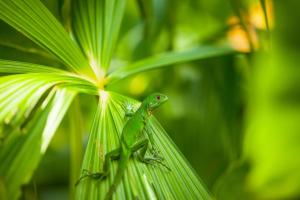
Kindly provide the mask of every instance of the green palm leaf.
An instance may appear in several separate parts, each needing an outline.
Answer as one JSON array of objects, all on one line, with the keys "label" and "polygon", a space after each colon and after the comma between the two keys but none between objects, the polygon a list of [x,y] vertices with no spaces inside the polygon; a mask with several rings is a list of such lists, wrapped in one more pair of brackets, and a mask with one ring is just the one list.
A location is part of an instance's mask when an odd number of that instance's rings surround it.
[{"label": "green palm leaf", "polygon": [[76,93],[65,89],[56,89],[58,90],[53,90],[45,100],[29,124],[21,129],[15,126],[8,138],[6,138],[0,152],[0,185],[3,186],[0,191],[0,195],[1,199],[17,199],[20,195],[20,186],[27,183],[32,175],[33,171],[37,166],[41,158],[45,152],[56,130],[69,106]]},{"label": "green palm leaf", "polygon": [[[37,166],[40,159],[43,155],[69,105],[77,92],[83,92],[94,95],[98,95],[98,88],[91,82],[75,74],[48,67],[26,63],[0,60],[0,72],[5,73],[21,73],[5,76],[0,78],[0,138],[0,160],[1,164],[0,171],[0,175],[2,178],[0,185],[3,185],[0,193],[6,196],[4,199],[16,199],[20,194],[19,189],[21,185],[29,181],[33,171]],[[69,88],[67,90],[58,88]],[[13,171],[7,171],[8,168]]]},{"label": "green palm leaf", "polygon": [[86,0],[88,1],[75,0],[74,2],[73,17],[74,15],[73,22],[74,33],[82,48],[86,54],[88,58],[93,69],[98,76],[103,77],[109,66],[116,44],[125,6],[125,0]]},{"label": "green palm leaf", "polygon": [[169,66],[180,63],[196,60],[198,60],[225,55],[233,53],[233,50],[227,47],[222,47],[204,46],[202,47],[198,47],[193,49],[180,52],[167,52],[167,53],[140,60],[135,63],[129,65],[119,69],[111,73],[108,77],[109,83],[108,85],[132,75],[137,74],[142,72],[159,68]]},{"label": "green palm leaf", "polygon": [[[63,72],[57,73],[38,73],[18,74],[6,76],[0,78],[0,110],[1,108],[0,117],[0,125],[5,126],[15,126],[21,123],[25,119],[29,119],[33,111],[43,95],[53,88],[58,86],[66,88],[70,88],[75,91],[80,92],[96,95],[98,94],[98,90],[95,85],[87,80],[81,78],[76,75],[61,71]],[[21,72],[26,72],[32,68],[22,68]],[[1,131],[2,138],[5,134]],[[20,72],[20,68],[17,68],[17,71]],[[0,72],[2,68],[0,65]]]},{"label": "green palm leaf", "polygon": [[[105,153],[118,147],[120,135],[125,122],[124,113],[124,106],[129,103],[138,106],[139,102],[114,93],[101,90],[103,81],[109,86],[115,82],[130,76],[149,70],[161,68],[179,63],[226,55],[232,53],[231,49],[224,47],[201,47],[181,52],[168,52],[164,54],[144,59],[114,71],[108,74],[109,69],[116,45],[125,7],[125,0],[83,0],[68,1],[65,6],[72,9],[71,19],[64,15],[68,31],[73,34],[81,49],[74,42],[62,26],[40,1],[32,0],[0,0],[0,19],[4,21],[59,58],[65,64],[69,71],[60,70],[53,67],[14,61],[0,60],[0,74],[6,76],[0,77],[0,118],[1,138],[2,142],[0,148],[0,199],[17,199],[20,195],[19,187],[29,182],[33,172],[47,148],[57,128],[76,94],[81,93],[99,96],[99,104],[94,118],[89,140],[82,165],[82,170],[101,171]],[[199,178],[156,119],[153,117],[148,125],[147,131],[152,132],[155,141],[165,159],[166,164],[171,168],[171,172],[160,166],[151,166],[138,162],[135,158],[131,159],[122,182],[114,195],[114,199],[133,199],[137,197],[144,199],[209,199],[210,197]],[[75,199],[102,199],[109,187],[113,178],[117,163],[112,164],[110,177],[104,181],[85,180],[76,188]],[[71,147],[72,154],[71,191],[79,169],[80,158],[76,158],[82,152],[75,147],[80,144],[82,131],[74,129],[75,125],[72,130]],[[71,122],[79,123],[81,117],[79,104],[75,107],[74,118]],[[105,76],[109,82],[104,81]],[[70,27],[69,20],[73,23]]]},{"label": "green palm leaf", "polygon": [[[114,199],[206,199],[210,198],[199,179],[167,134],[155,118],[153,116],[148,126],[147,130],[152,132],[154,136],[154,140],[161,152],[161,154],[165,159],[166,164],[173,170],[169,171],[162,166],[154,166],[146,165],[133,158],[129,163],[124,177],[122,182],[114,195]],[[136,107],[140,104],[133,100],[111,92],[101,92],[100,95],[99,105],[94,120],[82,167],[82,171],[86,169],[92,172],[101,172],[105,154],[114,149],[118,148],[120,135],[125,122],[124,106],[130,104]],[[117,161],[111,167],[111,172],[108,179],[103,181],[98,181],[87,179],[81,181],[77,188],[76,199],[103,199],[104,196],[112,182],[117,166]]]},{"label": "green palm leaf", "polygon": [[30,0],[26,1],[20,0],[0,0],[0,19],[12,26],[19,31],[38,44],[51,52],[63,61],[70,70],[90,75],[91,77],[92,73],[87,61],[82,54],[80,50],[74,43],[70,38],[67,33],[62,26],[40,1]]},{"label": "green palm leaf", "polygon": [[29,63],[13,61],[8,60],[4,60],[0,59],[0,74],[17,74],[22,73],[20,74],[27,73],[65,73],[65,71],[61,70],[51,67],[40,65]]}]

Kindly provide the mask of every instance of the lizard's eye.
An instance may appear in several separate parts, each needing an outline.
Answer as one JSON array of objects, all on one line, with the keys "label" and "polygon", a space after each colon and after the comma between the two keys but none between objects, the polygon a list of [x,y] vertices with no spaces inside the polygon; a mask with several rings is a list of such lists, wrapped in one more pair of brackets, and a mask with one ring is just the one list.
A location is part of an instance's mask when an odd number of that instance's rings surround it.
[{"label": "lizard's eye", "polygon": [[160,100],[160,96],[157,96],[156,99],[159,100]]}]

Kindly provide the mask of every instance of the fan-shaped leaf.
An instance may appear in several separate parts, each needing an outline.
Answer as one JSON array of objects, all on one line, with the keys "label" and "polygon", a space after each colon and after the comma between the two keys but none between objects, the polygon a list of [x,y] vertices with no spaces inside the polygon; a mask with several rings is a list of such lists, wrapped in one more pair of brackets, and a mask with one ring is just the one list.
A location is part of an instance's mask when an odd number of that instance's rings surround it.
[{"label": "fan-shaped leaf", "polygon": [[98,77],[103,77],[105,72],[108,68],[115,48],[122,19],[126,0],[89,0],[85,1],[77,0],[74,2],[73,17],[74,15],[73,26],[73,30],[76,37],[86,54],[94,71]]},{"label": "fan-shaped leaf", "polygon": [[27,183],[30,179],[34,170],[37,166],[41,158],[45,152],[53,136],[63,117],[76,93],[65,89],[58,89],[57,91],[53,91],[43,103],[30,123],[25,127],[21,129],[16,127],[5,141],[0,152],[0,185],[4,187],[0,191],[6,194],[1,195],[4,196],[8,199],[17,199],[20,194],[20,186]]},{"label": "fan-shaped leaf", "polygon": [[65,71],[46,66],[29,63],[13,61],[8,60],[4,60],[0,59],[0,75],[1,73],[6,74],[10,74],[29,73],[66,73]]},{"label": "fan-shaped leaf", "polygon": [[[5,76],[0,78],[0,122],[0,126],[8,126],[10,127],[19,124],[22,120],[30,118],[32,112],[35,108],[42,96],[48,91],[55,86],[58,86],[66,88],[71,88],[78,92],[82,92],[94,95],[98,95],[98,88],[92,83],[75,75],[68,73],[30,73],[28,74],[20,74]],[[32,69],[24,65],[21,71],[25,72]],[[1,131],[1,137],[4,137],[5,134]],[[0,70],[5,69],[0,66]],[[15,68],[20,71],[18,67]],[[44,70],[43,66],[42,68]]]},{"label": "fan-shaped leaf", "polygon": [[41,46],[45,48],[54,54],[58,57],[73,71],[84,73],[90,75],[92,74],[91,70],[87,61],[82,54],[79,49],[70,38],[62,26],[40,1],[32,0],[0,0],[0,19],[4,21],[22,33]]},{"label": "fan-shaped leaf", "polygon": [[[154,140],[166,162],[165,164],[169,166],[172,171],[169,171],[162,166],[153,166],[147,165],[138,161],[134,157],[129,161],[125,175],[122,181],[114,195],[114,199],[197,199],[209,199],[209,195],[196,174],[160,125],[154,117],[152,117],[148,126],[147,130],[153,134]],[[105,153],[118,148],[120,135],[125,121],[124,107],[130,104],[136,107],[140,104],[133,100],[111,92],[101,92],[100,97],[99,106],[95,116],[89,140],[84,158],[82,169],[86,169],[92,172],[101,172]],[[117,163],[116,160],[110,168],[111,172],[108,179],[100,181],[88,179],[83,179],[77,187],[76,196],[77,199],[103,199],[112,181],[116,171]]]}]

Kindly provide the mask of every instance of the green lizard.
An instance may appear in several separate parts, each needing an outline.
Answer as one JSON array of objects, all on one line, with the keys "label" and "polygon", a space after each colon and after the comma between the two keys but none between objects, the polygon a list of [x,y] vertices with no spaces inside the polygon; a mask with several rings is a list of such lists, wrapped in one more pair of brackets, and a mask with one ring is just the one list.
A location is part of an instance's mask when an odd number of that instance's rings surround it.
[{"label": "green lizard", "polygon": [[[126,169],[127,164],[131,156],[134,152],[138,151],[138,157],[140,161],[149,164],[156,162],[163,165],[170,170],[170,169],[161,162],[162,158],[160,157],[145,157],[145,154],[148,148],[149,139],[144,139],[140,141],[137,141],[139,135],[143,132],[149,118],[152,114],[152,112],[162,104],[168,100],[168,97],[162,94],[155,93],[148,96],[142,103],[136,112],[131,111],[126,113],[126,115],[131,117],[127,122],[124,127],[122,131],[120,143],[120,147],[106,154],[105,157],[103,169],[103,172],[91,173],[86,170],[84,171],[88,173],[78,179],[75,185],[79,184],[82,179],[88,177],[95,179],[103,179],[107,177],[109,173],[109,165],[111,160],[115,160],[119,159],[117,171],[113,182],[106,195],[105,199],[111,199],[114,192],[121,181],[124,173]],[[150,142],[152,142],[153,138],[149,136]]]}]

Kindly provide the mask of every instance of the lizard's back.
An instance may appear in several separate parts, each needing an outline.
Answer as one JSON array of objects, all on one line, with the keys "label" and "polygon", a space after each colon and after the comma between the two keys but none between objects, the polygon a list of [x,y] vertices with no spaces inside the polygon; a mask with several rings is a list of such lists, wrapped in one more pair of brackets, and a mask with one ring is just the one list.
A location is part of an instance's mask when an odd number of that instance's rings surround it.
[{"label": "lizard's back", "polygon": [[144,120],[142,116],[138,111],[137,113],[135,113],[133,117],[128,120],[124,127],[122,131],[121,142],[127,144],[125,145],[129,148],[132,147],[135,143],[137,138],[142,131],[145,125],[144,124]]}]

